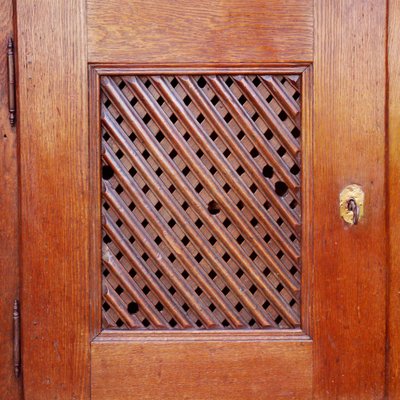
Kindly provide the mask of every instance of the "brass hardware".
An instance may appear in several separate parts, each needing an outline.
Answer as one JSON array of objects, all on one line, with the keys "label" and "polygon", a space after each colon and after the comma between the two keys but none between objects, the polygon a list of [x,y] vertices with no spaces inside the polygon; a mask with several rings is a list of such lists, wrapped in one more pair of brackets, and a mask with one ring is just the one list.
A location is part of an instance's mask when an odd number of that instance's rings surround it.
[{"label": "brass hardware", "polygon": [[340,195],[340,215],[347,224],[353,225],[357,225],[364,214],[364,199],[365,195],[363,191],[359,185],[353,184],[343,189]]},{"label": "brass hardware", "polygon": [[14,47],[13,40],[9,37],[7,48],[8,72],[8,87],[9,109],[9,118],[11,126],[15,126],[16,118],[16,107],[15,84],[15,78]]},{"label": "brass hardware", "polygon": [[353,224],[356,225],[358,224],[360,213],[360,208],[357,204],[355,200],[356,199],[351,198],[348,202],[347,207],[349,211],[353,212]]},{"label": "brass hardware", "polygon": [[20,312],[19,301],[15,299],[13,308],[14,336],[14,341],[13,345],[14,345],[13,351],[14,361],[14,374],[17,379],[20,375],[21,365],[20,342]]}]

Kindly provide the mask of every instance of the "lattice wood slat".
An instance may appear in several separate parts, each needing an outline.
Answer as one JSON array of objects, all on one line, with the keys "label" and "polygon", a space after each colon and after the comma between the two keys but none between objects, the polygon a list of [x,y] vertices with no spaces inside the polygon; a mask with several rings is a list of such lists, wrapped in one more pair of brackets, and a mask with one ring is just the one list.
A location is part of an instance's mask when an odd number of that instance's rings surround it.
[{"label": "lattice wood slat", "polygon": [[101,100],[103,201],[103,327],[108,328],[133,329],[249,329],[298,327],[300,323],[300,280],[301,276],[300,243],[301,206],[300,201],[300,76],[254,75],[228,75],[178,76],[103,76],[101,80]]}]

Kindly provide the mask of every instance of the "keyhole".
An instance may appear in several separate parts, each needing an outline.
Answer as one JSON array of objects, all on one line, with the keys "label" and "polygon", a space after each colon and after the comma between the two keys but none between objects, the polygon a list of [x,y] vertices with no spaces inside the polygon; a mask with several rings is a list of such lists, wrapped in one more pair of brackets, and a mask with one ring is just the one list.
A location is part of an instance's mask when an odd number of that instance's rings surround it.
[{"label": "keyhole", "polygon": [[208,211],[213,215],[218,214],[220,212],[220,208],[216,201],[213,200],[209,202],[208,207]]}]

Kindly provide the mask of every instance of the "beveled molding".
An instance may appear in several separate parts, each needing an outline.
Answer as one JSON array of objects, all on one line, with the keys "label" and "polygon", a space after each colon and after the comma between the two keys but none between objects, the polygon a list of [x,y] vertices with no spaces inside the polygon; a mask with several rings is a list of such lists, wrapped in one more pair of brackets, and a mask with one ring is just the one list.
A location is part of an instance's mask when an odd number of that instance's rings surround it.
[{"label": "beveled molding", "polygon": [[194,63],[186,64],[128,64],[94,63],[89,65],[90,75],[94,73],[101,75],[107,75],[111,76],[120,75],[159,75],[184,74],[188,75],[197,74],[244,74],[248,75],[253,74],[302,74],[308,69],[312,67],[312,63],[272,63],[268,64],[252,63],[225,64],[207,63],[198,64]]},{"label": "beveled molding", "polygon": [[[312,287],[314,266],[313,239],[313,142],[313,63],[284,63],[262,64],[251,63],[229,64],[106,64],[89,64],[89,130],[90,162],[91,224],[90,239],[91,237],[90,260],[91,336],[95,342],[146,341],[260,341],[312,341],[313,292]],[[262,74],[281,75],[288,74],[301,75],[301,92],[302,96],[301,109],[301,167],[302,173],[301,182],[302,214],[301,237],[301,256],[302,264],[301,287],[301,329],[213,330],[189,330],[185,331],[163,330],[142,331],[138,330],[102,330],[101,325],[102,290],[101,285],[101,193],[100,161],[101,157],[100,112],[100,76],[133,75],[173,75],[241,74],[246,75]]]},{"label": "beveled molding", "polygon": [[311,341],[311,337],[307,335],[300,329],[272,329],[267,331],[257,330],[193,330],[181,330],[173,331],[169,330],[151,331],[103,330],[94,340],[94,342],[121,342],[132,341],[136,342],[147,341],[175,341],[184,342],[201,341],[208,342],[221,341],[225,342],[270,341],[297,341],[306,342]]}]

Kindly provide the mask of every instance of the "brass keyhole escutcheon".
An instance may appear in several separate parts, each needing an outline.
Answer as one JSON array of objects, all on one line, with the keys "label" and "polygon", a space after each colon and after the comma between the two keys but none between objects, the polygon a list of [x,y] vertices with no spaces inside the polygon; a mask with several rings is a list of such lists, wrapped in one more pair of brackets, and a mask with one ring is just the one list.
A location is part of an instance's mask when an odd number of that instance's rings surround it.
[{"label": "brass keyhole escutcheon", "polygon": [[359,185],[355,184],[351,184],[344,188],[340,194],[339,203],[340,211],[340,215],[347,224],[352,225],[357,225],[363,216],[364,214],[364,201],[365,195],[362,189]]}]

